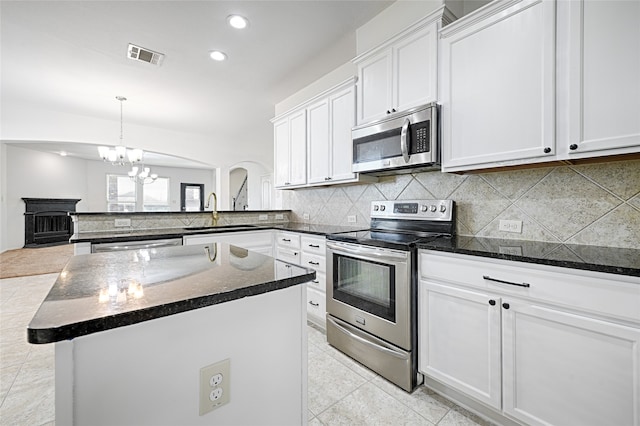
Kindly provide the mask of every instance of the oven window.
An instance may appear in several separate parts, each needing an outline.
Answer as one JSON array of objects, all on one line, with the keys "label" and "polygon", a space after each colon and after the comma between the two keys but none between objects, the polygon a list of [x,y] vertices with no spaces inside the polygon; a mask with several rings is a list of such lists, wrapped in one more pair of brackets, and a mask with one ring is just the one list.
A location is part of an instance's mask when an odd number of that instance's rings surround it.
[{"label": "oven window", "polygon": [[333,298],[379,317],[395,322],[395,266],[371,261],[367,261],[337,254],[333,255],[334,266],[333,271]]},{"label": "oven window", "polygon": [[354,162],[359,163],[381,160],[382,159],[398,157],[402,156],[400,140],[401,129],[398,128],[385,132],[357,139],[354,142]]}]

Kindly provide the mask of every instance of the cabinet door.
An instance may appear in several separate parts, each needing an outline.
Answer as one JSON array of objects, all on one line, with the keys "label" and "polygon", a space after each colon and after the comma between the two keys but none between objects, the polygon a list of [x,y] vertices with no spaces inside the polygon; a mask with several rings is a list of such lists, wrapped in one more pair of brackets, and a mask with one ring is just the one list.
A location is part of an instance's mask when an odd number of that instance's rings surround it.
[{"label": "cabinet door", "polygon": [[376,120],[385,117],[392,108],[392,97],[391,93],[392,89],[391,79],[392,71],[392,52],[390,48],[358,65],[358,93],[357,122],[360,124]]},{"label": "cabinet door", "polygon": [[308,183],[315,183],[326,182],[327,178],[331,176],[330,163],[330,136],[329,99],[323,99],[307,108],[308,116]]},{"label": "cabinet door", "polygon": [[306,110],[302,110],[292,114],[289,118],[290,159],[289,157],[290,177],[290,181],[291,185],[300,185],[306,183]]},{"label": "cabinet door", "polygon": [[570,2],[570,22],[569,109],[570,117],[568,158],[582,157],[585,152],[587,157],[640,151],[640,1],[579,1]]},{"label": "cabinet door", "polygon": [[[444,32],[442,40],[442,70],[441,91],[443,171],[457,171],[526,163],[554,159],[555,149],[555,0],[522,0],[503,10],[493,10],[492,14],[450,33]],[[494,2],[496,9],[505,2]],[[492,11],[491,6],[483,12]]]},{"label": "cabinet door", "polygon": [[326,298],[325,293],[318,291],[313,288],[307,288],[307,313],[308,319],[323,328],[326,328]]},{"label": "cabinet door", "polygon": [[586,425],[640,425],[640,330],[608,322],[538,306],[516,300],[506,299],[502,301],[509,304],[509,309],[503,309],[503,337],[504,411],[527,424]]},{"label": "cabinet door", "polygon": [[273,124],[274,126],[274,132],[275,152],[274,157],[275,179],[275,187],[284,187],[289,181],[289,127],[287,117]]},{"label": "cabinet door", "polygon": [[437,98],[437,23],[433,23],[426,28],[397,43],[393,49],[393,105],[399,112],[430,102],[435,102]]},{"label": "cabinet door", "polygon": [[419,287],[419,351],[419,369],[422,373],[469,395],[498,409],[501,407],[501,392],[500,299],[481,292],[443,285],[421,279]]},{"label": "cabinet door", "polygon": [[335,181],[355,179],[356,174],[352,172],[353,152],[353,146],[351,132],[355,122],[355,89],[353,86],[345,90],[330,97],[331,127],[331,151],[330,155],[332,167],[331,174],[331,180]]}]

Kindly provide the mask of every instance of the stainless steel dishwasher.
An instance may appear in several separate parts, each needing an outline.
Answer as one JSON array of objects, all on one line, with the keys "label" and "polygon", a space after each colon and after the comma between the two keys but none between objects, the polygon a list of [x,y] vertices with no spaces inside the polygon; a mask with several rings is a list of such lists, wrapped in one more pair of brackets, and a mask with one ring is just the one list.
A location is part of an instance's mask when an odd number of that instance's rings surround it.
[{"label": "stainless steel dishwasher", "polygon": [[91,253],[96,253],[120,251],[157,248],[161,247],[178,246],[182,245],[182,238],[174,238],[170,239],[150,240],[105,243],[91,244]]}]

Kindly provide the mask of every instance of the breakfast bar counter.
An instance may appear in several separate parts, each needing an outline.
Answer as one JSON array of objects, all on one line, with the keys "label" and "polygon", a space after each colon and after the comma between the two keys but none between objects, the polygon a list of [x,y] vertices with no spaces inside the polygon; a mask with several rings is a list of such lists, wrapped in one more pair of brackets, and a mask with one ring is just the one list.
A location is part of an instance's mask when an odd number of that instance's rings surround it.
[{"label": "breakfast bar counter", "polygon": [[[315,278],[315,271],[224,243],[194,245],[74,256],[65,267],[28,327],[28,340],[32,343],[55,343],[56,424],[255,424],[267,421],[272,424],[300,424],[306,422],[306,288],[303,284]],[[221,386],[226,399],[217,399],[221,394],[206,368],[222,363],[228,366]]]}]

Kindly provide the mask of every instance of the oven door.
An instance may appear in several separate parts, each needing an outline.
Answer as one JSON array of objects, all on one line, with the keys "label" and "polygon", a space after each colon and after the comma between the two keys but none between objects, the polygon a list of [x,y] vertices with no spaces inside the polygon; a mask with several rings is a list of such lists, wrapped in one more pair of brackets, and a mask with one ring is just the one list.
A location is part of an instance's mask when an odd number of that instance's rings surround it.
[{"label": "oven door", "polygon": [[407,251],[394,250],[349,243],[327,241],[327,313],[373,335],[407,350],[412,350],[411,323],[411,253]]}]

